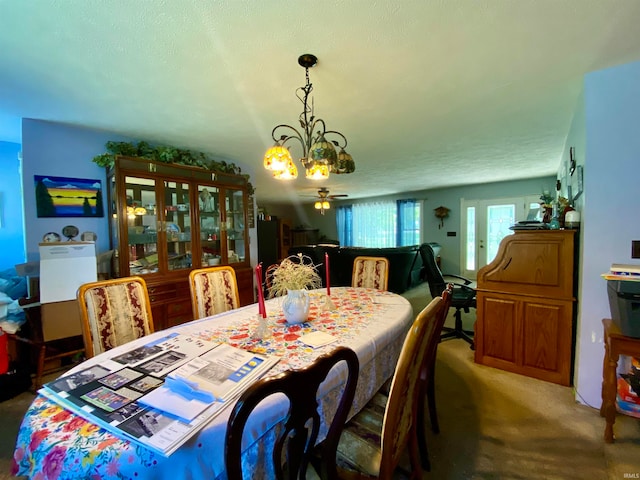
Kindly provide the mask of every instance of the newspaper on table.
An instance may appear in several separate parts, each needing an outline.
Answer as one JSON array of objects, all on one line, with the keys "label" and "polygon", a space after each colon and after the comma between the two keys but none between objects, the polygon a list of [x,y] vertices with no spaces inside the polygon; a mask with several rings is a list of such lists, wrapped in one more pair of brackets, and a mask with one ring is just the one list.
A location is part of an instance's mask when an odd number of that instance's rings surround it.
[{"label": "newspaper on table", "polygon": [[191,395],[182,395],[168,382],[143,398],[143,403],[158,409],[166,411],[186,420],[190,420],[206,409],[211,404],[222,404],[237,397],[250,385],[278,362],[279,357],[267,357],[260,355],[225,344],[221,344],[214,349],[192,360],[168,374],[169,379],[174,379],[180,382],[185,382],[192,390],[210,394],[208,398],[189,398]]},{"label": "newspaper on table", "polygon": [[[172,453],[225,408],[253,382],[267,372],[280,358],[260,355],[224,344],[210,342],[186,335],[175,333],[116,356],[91,367],[57,379],[44,385],[40,392],[49,399],[113,433],[167,456]],[[197,383],[194,393],[211,391],[211,401],[199,401],[203,397],[167,388],[167,377],[170,373],[173,378]]]}]

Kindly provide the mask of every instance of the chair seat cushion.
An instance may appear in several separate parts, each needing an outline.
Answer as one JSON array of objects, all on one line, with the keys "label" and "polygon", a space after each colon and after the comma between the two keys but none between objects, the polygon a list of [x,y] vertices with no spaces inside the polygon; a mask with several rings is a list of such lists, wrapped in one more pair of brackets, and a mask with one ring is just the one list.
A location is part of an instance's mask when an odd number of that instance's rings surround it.
[{"label": "chair seat cushion", "polygon": [[361,411],[346,424],[339,442],[337,460],[339,467],[346,470],[354,470],[374,477],[378,476],[381,457],[381,435],[384,415],[388,397],[379,391],[373,398]]}]

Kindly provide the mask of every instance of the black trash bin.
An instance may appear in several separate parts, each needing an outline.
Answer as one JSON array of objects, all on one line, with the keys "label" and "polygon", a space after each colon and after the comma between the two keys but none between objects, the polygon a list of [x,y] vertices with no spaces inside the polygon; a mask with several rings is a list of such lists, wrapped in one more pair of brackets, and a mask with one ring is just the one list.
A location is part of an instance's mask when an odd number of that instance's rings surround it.
[{"label": "black trash bin", "polygon": [[636,338],[640,338],[640,281],[608,280],[607,287],[611,313],[613,323],[618,326],[623,335]]}]

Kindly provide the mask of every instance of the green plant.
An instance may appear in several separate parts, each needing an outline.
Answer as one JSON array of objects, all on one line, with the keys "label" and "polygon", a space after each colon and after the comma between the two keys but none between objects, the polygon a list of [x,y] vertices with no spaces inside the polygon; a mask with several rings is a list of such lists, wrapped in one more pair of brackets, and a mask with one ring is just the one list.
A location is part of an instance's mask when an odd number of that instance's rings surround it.
[{"label": "green plant", "polygon": [[271,272],[271,286],[269,290],[270,297],[286,295],[288,290],[314,289],[322,287],[322,281],[316,270],[316,267],[310,257],[300,253],[288,257],[283,260],[278,267]]},{"label": "green plant", "polygon": [[115,164],[116,157],[120,155],[133,157],[144,158],[154,161],[164,163],[173,163],[183,165],[199,167],[218,172],[240,175],[247,180],[248,192],[251,196],[255,191],[252,185],[249,181],[249,175],[241,173],[241,168],[231,162],[219,161],[208,158],[204,153],[165,145],[153,146],[146,142],[141,141],[136,144],[132,142],[122,142],[108,141],[105,145],[107,153],[98,155],[93,158],[93,162],[100,166],[109,168]]},{"label": "green plant", "polygon": [[554,198],[553,197],[549,192],[548,190],[544,190],[540,197],[541,204],[545,206],[551,206],[553,202]]}]

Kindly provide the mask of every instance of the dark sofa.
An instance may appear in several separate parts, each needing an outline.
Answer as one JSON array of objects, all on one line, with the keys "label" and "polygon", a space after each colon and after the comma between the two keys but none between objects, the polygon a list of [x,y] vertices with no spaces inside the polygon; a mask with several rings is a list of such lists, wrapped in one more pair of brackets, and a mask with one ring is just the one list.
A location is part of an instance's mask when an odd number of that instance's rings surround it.
[{"label": "dark sofa", "polygon": [[[424,282],[422,271],[423,265],[419,251],[420,245],[386,248],[344,247],[328,244],[295,246],[289,249],[290,256],[301,253],[310,257],[316,266],[325,263],[325,251],[329,257],[331,286],[351,286],[352,272],[354,259],[358,256],[386,257],[390,263],[388,285],[388,290],[397,293],[401,293]],[[325,285],[325,272],[324,266],[318,269]],[[439,249],[439,244],[429,244]]]}]

